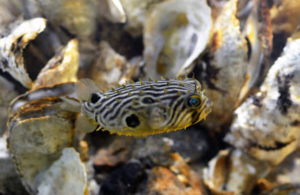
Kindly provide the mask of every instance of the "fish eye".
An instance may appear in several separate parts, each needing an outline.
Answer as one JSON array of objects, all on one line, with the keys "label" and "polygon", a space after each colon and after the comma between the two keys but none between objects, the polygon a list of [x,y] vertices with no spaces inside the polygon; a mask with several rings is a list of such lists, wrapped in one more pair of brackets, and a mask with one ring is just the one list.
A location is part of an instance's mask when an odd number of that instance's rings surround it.
[{"label": "fish eye", "polygon": [[144,97],[142,100],[143,103],[146,104],[150,104],[155,102],[155,100],[153,98],[149,97]]},{"label": "fish eye", "polygon": [[131,115],[127,117],[126,117],[125,121],[126,119],[126,123],[128,127],[134,128],[138,126],[139,126],[140,122],[138,117],[134,114]]},{"label": "fish eye", "polygon": [[191,108],[196,108],[201,105],[201,100],[199,96],[197,95],[192,95],[188,97],[187,100],[187,106]]},{"label": "fish eye", "polygon": [[91,103],[95,104],[97,102],[99,102],[97,101],[101,98],[95,93],[93,93],[92,92],[91,97],[90,99]]}]

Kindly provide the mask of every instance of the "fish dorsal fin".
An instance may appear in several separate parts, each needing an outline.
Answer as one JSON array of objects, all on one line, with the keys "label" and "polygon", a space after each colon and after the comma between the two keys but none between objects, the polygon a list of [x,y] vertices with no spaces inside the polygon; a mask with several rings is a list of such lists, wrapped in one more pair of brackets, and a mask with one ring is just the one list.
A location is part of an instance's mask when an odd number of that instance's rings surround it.
[{"label": "fish dorsal fin", "polygon": [[76,94],[78,99],[82,101],[86,101],[90,99],[92,93],[96,92],[100,92],[100,91],[99,87],[90,79],[86,78],[79,80],[76,84]]}]

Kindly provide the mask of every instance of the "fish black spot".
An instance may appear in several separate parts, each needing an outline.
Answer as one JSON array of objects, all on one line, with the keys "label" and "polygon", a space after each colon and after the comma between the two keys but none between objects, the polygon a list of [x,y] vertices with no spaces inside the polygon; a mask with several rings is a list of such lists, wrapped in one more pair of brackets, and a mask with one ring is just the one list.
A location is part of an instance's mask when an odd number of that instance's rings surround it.
[{"label": "fish black spot", "polygon": [[140,122],[138,117],[134,114],[131,115],[126,118],[126,123],[128,127],[134,128],[138,126],[139,126]]},{"label": "fish black spot", "polygon": [[292,106],[292,102],[290,99],[290,94],[289,90],[290,86],[290,81],[293,77],[295,75],[288,74],[290,75],[286,75],[281,78],[278,74],[277,76],[278,88],[279,94],[280,94],[278,99],[277,101],[277,105],[282,114],[286,114],[288,109],[288,108]]},{"label": "fish black spot", "polygon": [[152,98],[150,97],[146,97],[142,99],[142,102],[145,104],[151,104],[155,102],[156,101]]},{"label": "fish black spot", "polygon": [[93,104],[97,102],[99,102],[97,101],[101,98],[95,93],[92,93],[91,96],[91,101]]}]

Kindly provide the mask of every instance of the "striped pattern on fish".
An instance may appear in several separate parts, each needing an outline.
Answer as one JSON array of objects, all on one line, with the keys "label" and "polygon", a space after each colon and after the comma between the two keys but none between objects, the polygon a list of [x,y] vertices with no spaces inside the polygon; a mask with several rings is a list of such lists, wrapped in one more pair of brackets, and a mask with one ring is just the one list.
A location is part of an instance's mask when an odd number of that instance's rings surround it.
[{"label": "striped pattern on fish", "polygon": [[194,79],[177,80],[173,79],[162,79],[164,80],[153,81],[151,80],[125,84],[114,89],[109,90],[103,93],[98,91],[91,94],[89,99],[83,102],[82,110],[84,114],[98,123],[100,128],[121,135],[143,136],[183,129],[198,122],[206,117],[210,111],[211,103],[204,94],[198,81]]}]

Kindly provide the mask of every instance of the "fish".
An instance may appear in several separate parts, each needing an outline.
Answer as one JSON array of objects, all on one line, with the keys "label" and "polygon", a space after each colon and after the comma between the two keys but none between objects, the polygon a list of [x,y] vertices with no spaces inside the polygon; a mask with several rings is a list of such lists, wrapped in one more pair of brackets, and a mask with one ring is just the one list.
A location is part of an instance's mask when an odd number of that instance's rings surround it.
[{"label": "fish", "polygon": [[98,130],[106,130],[113,134],[142,137],[150,135],[174,131],[184,129],[205,119],[211,110],[212,103],[205,95],[205,91],[201,90],[201,85],[197,80],[188,78],[179,80],[175,79],[149,80],[146,81],[130,82],[104,92],[93,90],[96,87],[90,82],[85,81],[80,83],[78,89],[78,93],[89,94],[85,97],[81,96],[81,112],[92,121],[98,123]]}]

